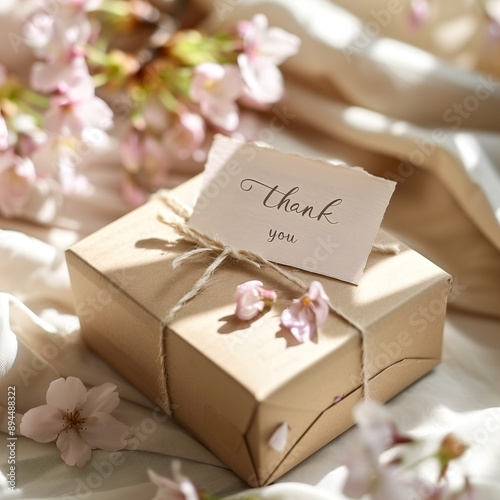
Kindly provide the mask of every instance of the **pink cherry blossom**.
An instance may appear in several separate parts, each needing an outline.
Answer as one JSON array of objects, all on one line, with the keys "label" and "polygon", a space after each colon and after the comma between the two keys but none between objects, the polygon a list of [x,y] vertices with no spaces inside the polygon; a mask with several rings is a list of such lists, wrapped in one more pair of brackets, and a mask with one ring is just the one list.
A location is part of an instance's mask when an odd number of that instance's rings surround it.
[{"label": "pink cherry blossom", "polygon": [[271,103],[276,102],[282,97],[284,90],[283,77],[277,66],[284,62],[288,57],[292,56],[298,52],[301,42],[300,38],[277,27],[268,28],[268,21],[266,16],[262,14],[256,14],[251,21],[243,21],[238,24],[238,30],[243,38],[244,52],[238,56],[238,62],[246,87],[246,96],[249,100],[253,99],[257,103]]},{"label": "pink cherry blossom", "polygon": [[8,129],[5,120],[1,114],[0,115],[0,151],[5,151],[8,147]]},{"label": "pink cherry blossom", "polygon": [[417,28],[427,21],[429,14],[429,6],[427,0],[411,0],[410,21],[410,26],[413,28]]},{"label": "pink cherry blossom", "polygon": [[[88,12],[96,9],[102,4],[102,0],[58,0],[58,5],[61,7],[74,10],[75,11],[84,11]],[[39,4],[46,9],[53,7],[54,0],[39,0]]]},{"label": "pink cherry blossom", "polygon": [[179,121],[167,131],[164,137],[164,142],[170,152],[182,160],[187,160],[195,150],[201,146],[205,137],[205,125],[201,116],[197,113],[185,112],[179,116]]},{"label": "pink cherry blossom", "polygon": [[489,24],[488,29],[490,35],[493,40],[496,40],[500,39],[500,0],[486,0],[484,3],[484,8],[487,16],[489,20]]},{"label": "pink cherry blossom", "polygon": [[44,131],[39,128],[34,117],[28,114],[20,113],[11,118],[10,123],[12,135],[14,135],[14,140],[18,154],[23,157],[31,156],[41,144],[43,144],[46,139],[46,135]]},{"label": "pink cherry blossom", "polygon": [[167,181],[170,167],[170,159],[164,147],[158,139],[147,131],[139,131],[132,127],[122,143],[121,152],[122,160],[126,169],[132,174],[141,176],[147,186],[154,190],[164,186]]},{"label": "pink cherry blossom", "polygon": [[234,301],[236,302],[236,309],[235,313],[238,319],[245,321],[252,319],[262,311],[266,305],[271,304],[276,300],[276,293],[273,291],[267,290],[263,288],[263,283],[254,279],[253,281],[249,281],[237,286],[234,297]]},{"label": "pink cherry blossom", "polygon": [[36,54],[42,57],[45,55],[44,50],[49,44],[54,34],[54,24],[55,20],[53,16],[46,12],[40,11],[36,11],[32,18],[27,21],[23,28],[23,32],[27,45],[31,46],[35,50]]},{"label": "pink cherry blossom", "polygon": [[21,158],[15,154],[12,148],[10,148],[0,153],[0,211],[4,216],[9,217],[15,216],[20,214],[24,205],[28,201],[32,187],[36,179],[36,173],[32,161],[28,158]]},{"label": "pink cherry blossom", "polygon": [[363,401],[355,406],[353,414],[361,435],[361,444],[347,461],[348,475],[343,491],[348,497],[358,499],[369,493],[371,500],[398,500],[402,498],[413,498],[417,492],[422,491],[429,492],[428,499],[435,498],[436,500],[442,496],[430,496],[440,493],[439,489],[427,482],[420,479],[413,473],[401,470],[395,463],[383,464],[380,459],[380,455],[389,448],[397,444],[411,442],[412,440],[399,434],[394,421],[388,409],[375,401]]},{"label": "pink cherry blossom", "polygon": [[158,475],[153,470],[148,470],[148,474],[151,481],[159,487],[156,495],[153,500],[200,500],[197,490],[189,478],[181,474],[179,460],[172,461],[172,469],[173,479]]},{"label": "pink cherry blossom", "polygon": [[367,400],[357,404],[353,411],[353,416],[360,430],[363,442],[367,444],[374,454],[378,456],[384,451],[397,444],[407,443],[412,442],[411,438],[399,434],[395,423],[390,412],[386,407],[375,401]]},{"label": "pink cherry blossom", "polygon": [[137,186],[129,176],[125,176],[121,186],[121,191],[123,199],[131,206],[135,208],[140,206],[146,202],[148,198],[148,193],[143,189],[139,186]]},{"label": "pink cherry blossom", "polygon": [[258,135],[262,128],[262,122],[258,115],[252,111],[242,110],[239,117],[239,124],[237,128],[229,134],[230,136],[241,141],[247,142],[254,141],[258,139]]},{"label": "pink cherry blossom", "polygon": [[[142,108],[141,113],[142,114],[140,124],[136,125],[139,130],[147,130],[157,136],[161,136],[167,128],[171,126],[169,114],[159,100],[159,99],[155,98],[148,100],[147,104]],[[134,126],[136,123],[134,120]]]},{"label": "pink cherry blossom", "polygon": [[310,341],[315,333],[318,326],[322,325],[326,320],[329,311],[328,298],[321,284],[317,281],[313,281],[309,287],[308,292],[298,299],[294,300],[291,306],[284,310],[281,316],[281,322],[283,326],[290,330],[296,339],[300,342]]},{"label": "pink cherry blossom", "polygon": [[348,476],[343,488],[343,493],[350,498],[356,499],[367,498],[371,500],[397,500],[415,498],[423,500],[437,500],[444,499],[441,488],[419,477],[413,472],[404,471],[393,464],[384,465],[380,463],[378,457],[365,447],[361,446],[356,451],[346,462],[348,470]]},{"label": "pink cherry blossom", "polygon": [[80,139],[85,129],[92,128],[103,130],[111,128],[113,121],[113,113],[110,107],[101,99],[95,96],[80,96],[72,99],[66,95],[59,95],[51,99],[50,106],[44,116],[44,127],[48,132],[63,135],[72,135]]},{"label": "pink cherry blossom", "polygon": [[122,449],[126,444],[125,439],[131,436],[131,428],[109,414],[119,405],[119,397],[114,384],[110,383],[105,383],[87,390],[81,380],[75,377],[55,379],[50,385],[46,396],[47,404],[32,409],[25,413],[20,424],[20,430],[23,435],[39,442],[46,443],[54,441],[61,452],[62,459],[69,465],[83,466],[90,458],[92,449],[101,449],[107,451],[116,451]]},{"label": "pink cherry blossom", "polygon": [[78,151],[79,141],[72,137],[66,137],[55,135],[49,135],[46,139],[31,155],[38,177],[47,178],[57,175],[62,168],[67,172],[69,168],[74,169],[80,157]]},{"label": "pink cherry blossom", "polygon": [[127,170],[132,173],[137,173],[141,166],[143,153],[141,141],[141,134],[136,128],[131,128],[125,138],[121,143],[121,147],[120,151],[123,164],[126,169]]},{"label": "pink cherry blossom", "polygon": [[53,14],[38,11],[25,25],[26,42],[34,49],[37,56],[46,60],[50,63],[57,61],[67,61],[72,57],[84,53],[85,44],[89,41],[92,31],[92,27],[83,10],[67,4],[61,3]]},{"label": "pink cherry blossom", "polygon": [[49,93],[57,91],[60,94],[66,94],[68,98],[79,99],[89,98],[95,94],[94,86],[92,78],[89,73],[88,67],[83,57],[75,57],[68,61],[56,61],[52,63],[38,62],[33,64],[30,77],[32,88],[40,92]]},{"label": "pink cherry blossom", "polygon": [[238,125],[238,108],[235,102],[241,95],[243,90],[243,85],[240,73],[236,66],[227,64],[223,65],[212,63],[204,63],[197,66],[194,71],[194,74],[189,93],[192,100],[200,104],[201,113],[209,120],[216,125],[228,131],[234,130]]},{"label": "pink cherry blossom", "polygon": [[[169,163],[165,150],[158,139],[150,135],[146,134],[142,139],[141,148],[142,148],[141,155],[141,163],[142,169],[149,179],[153,179],[158,176],[162,177],[164,172],[168,169]],[[162,181],[158,180],[154,183],[160,188]]]},{"label": "pink cherry blossom", "polygon": [[79,174],[76,167],[83,157],[91,152],[94,147],[98,147],[100,143],[91,136],[91,134],[86,134],[83,141],[71,136],[67,136],[52,134],[45,138],[44,142],[36,147],[31,156],[37,173],[37,177],[46,179],[55,177],[58,181],[62,188],[63,193],[83,193],[89,190],[90,185],[87,178],[83,175]]}]

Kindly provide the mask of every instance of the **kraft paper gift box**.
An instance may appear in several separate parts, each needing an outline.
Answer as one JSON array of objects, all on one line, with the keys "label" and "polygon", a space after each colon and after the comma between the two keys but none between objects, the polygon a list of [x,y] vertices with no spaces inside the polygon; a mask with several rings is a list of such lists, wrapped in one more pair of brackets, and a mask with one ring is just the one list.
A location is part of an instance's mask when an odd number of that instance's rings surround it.
[{"label": "kraft paper gift box", "polygon": [[[304,292],[269,268],[262,270],[228,261],[216,271],[208,287],[180,310],[169,325],[162,329],[161,319],[194,284],[214,259],[208,255],[188,261],[174,269],[171,262],[183,252],[193,248],[172,229],[157,220],[158,213],[167,210],[161,199],[153,200],[79,242],[67,251],[67,260],[84,339],[90,347],[152,400],[161,404],[180,424],[194,435],[251,486],[262,485],[272,482],[351,426],[353,406],[363,397],[363,369],[371,398],[386,401],[427,373],[440,362],[446,300],[451,288],[451,276],[417,253],[399,242],[401,250],[398,254],[371,253],[359,286],[289,268],[306,283],[319,279],[333,304],[347,320],[331,312],[325,324],[321,326],[315,342],[299,344],[280,325],[280,313]],[[251,279],[260,279],[266,288],[279,291],[279,298],[271,309],[250,322],[238,321],[234,315],[233,297],[236,286]],[[192,206],[201,182],[199,176],[171,191],[170,195]],[[284,421],[290,430],[284,450],[278,452],[269,445],[269,439]],[[380,230],[376,242],[394,244],[395,239]]]}]

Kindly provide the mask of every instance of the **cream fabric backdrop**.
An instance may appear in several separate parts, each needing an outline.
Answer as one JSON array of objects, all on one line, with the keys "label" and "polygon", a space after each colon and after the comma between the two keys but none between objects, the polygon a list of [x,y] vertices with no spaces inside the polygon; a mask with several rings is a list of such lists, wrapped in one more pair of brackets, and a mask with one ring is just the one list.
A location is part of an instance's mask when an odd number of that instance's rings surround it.
[{"label": "cream fabric backdrop", "polygon": [[[482,500],[500,497],[499,465],[500,461],[500,320],[500,135],[499,44],[485,38],[485,23],[473,7],[464,8],[461,2],[433,2],[443,8],[418,32],[407,30],[407,3],[376,36],[362,37],[374,15],[389,4],[381,0],[355,2],[318,0],[286,1],[217,0],[199,3],[212,10],[204,25],[213,27],[263,11],[271,23],[299,34],[304,39],[301,53],[286,64],[287,97],[261,118],[259,137],[282,149],[362,166],[379,175],[399,175],[399,184],[383,224],[455,276],[456,287],[446,325],[443,362],[434,372],[388,403],[403,431],[436,442],[450,430],[472,445],[463,462]],[[147,482],[146,468],[168,475],[170,458],[182,457],[184,471],[193,477],[199,486],[214,493],[231,494],[246,488],[241,481],[177,425],[159,414],[151,403],[87,349],[80,338],[63,253],[64,248],[127,211],[119,196],[120,165],[113,149],[103,156],[86,158],[85,168],[93,186],[87,194],[59,200],[56,193],[48,210],[45,204],[45,226],[24,220],[0,220],[0,430],[1,447],[5,445],[7,386],[17,385],[17,422],[27,409],[43,403],[48,383],[59,376],[76,375],[90,385],[111,381],[116,382],[122,401],[116,415],[137,428],[137,440],[131,443],[122,463],[109,466],[107,452],[94,451],[88,466],[78,470],[64,465],[54,444],[40,444],[20,437],[17,443],[17,492],[12,498],[89,498],[97,500],[153,498],[155,488]],[[346,472],[341,460],[360,442],[355,428],[328,445],[262,493],[266,498],[337,499]],[[18,32],[31,3],[4,0],[0,6],[1,62],[26,75],[30,54],[22,44],[15,52],[7,35]],[[468,105],[472,108],[479,85],[489,93],[458,127],[454,105]],[[42,216],[36,199],[25,211],[31,221]],[[174,183],[194,172],[177,172]],[[0,453],[0,466],[5,470],[5,455]],[[0,476],[0,492],[7,484]]]}]

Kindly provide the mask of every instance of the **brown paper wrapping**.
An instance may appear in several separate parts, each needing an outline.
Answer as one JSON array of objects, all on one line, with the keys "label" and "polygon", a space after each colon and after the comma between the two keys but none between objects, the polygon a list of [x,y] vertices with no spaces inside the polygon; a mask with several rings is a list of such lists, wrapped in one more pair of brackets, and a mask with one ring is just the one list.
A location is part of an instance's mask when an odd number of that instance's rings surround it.
[{"label": "brown paper wrapping", "polygon": [[[191,246],[156,218],[159,211],[167,209],[160,200],[153,200],[76,244],[67,251],[67,259],[83,335],[89,346],[151,399],[158,402],[161,398],[166,375],[173,416],[251,486],[269,484],[352,425],[351,409],[362,397],[361,332],[332,312],[319,330],[317,342],[298,344],[280,326],[280,315],[291,299],[304,292],[270,269],[258,270],[227,261],[218,269],[209,286],[179,312],[165,332],[160,331],[161,318],[194,284],[212,260],[206,256],[173,269],[172,260]],[[429,371],[440,362],[446,300],[451,288],[450,276],[425,258],[401,244],[402,250],[397,256],[371,252],[361,283],[357,286],[302,271],[294,271],[305,283],[319,279],[336,308],[364,328],[370,395],[385,402]],[[251,322],[238,321],[234,315],[233,295],[236,286],[251,279],[260,279],[267,288],[282,292],[272,309]],[[274,451],[267,442],[275,430],[285,420],[291,429],[284,452]],[[172,191],[172,195],[192,205],[201,179],[195,178]],[[381,230],[377,238],[378,243],[395,241]],[[160,342],[164,342],[165,357],[161,355]]]}]

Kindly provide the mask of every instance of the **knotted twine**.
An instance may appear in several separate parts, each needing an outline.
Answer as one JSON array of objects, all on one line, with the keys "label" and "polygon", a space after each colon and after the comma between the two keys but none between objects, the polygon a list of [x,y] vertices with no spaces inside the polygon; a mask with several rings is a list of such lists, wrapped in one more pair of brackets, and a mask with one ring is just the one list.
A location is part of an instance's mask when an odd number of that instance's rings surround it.
[{"label": "knotted twine", "polygon": [[[258,269],[267,266],[289,281],[295,284],[305,293],[309,288],[300,278],[265,258],[258,253],[246,250],[238,250],[224,243],[215,237],[211,237],[196,229],[189,226],[187,222],[192,214],[192,209],[174,198],[167,196],[166,192],[160,191],[153,196],[162,201],[172,210],[171,214],[160,213],[157,217],[159,221],[173,228],[182,238],[196,245],[195,248],[177,257],[172,263],[174,269],[178,267],[185,262],[203,254],[211,253],[218,255],[193,286],[163,317],[160,324],[160,350],[163,368],[163,380],[161,384],[162,399],[165,403],[165,408],[168,415],[172,415],[172,409],[168,387],[168,376],[166,368],[166,344],[164,336],[167,327],[182,308],[192,299],[205,289],[210,282],[213,275],[226,259],[230,258],[235,261],[247,264]],[[367,331],[365,327],[345,314],[328,299],[327,303],[329,309],[359,331],[361,340],[361,364],[362,394],[365,399],[370,399],[367,370],[368,359],[366,341]],[[400,250],[398,244],[380,244],[374,243],[371,249],[382,253],[397,254]]]}]

